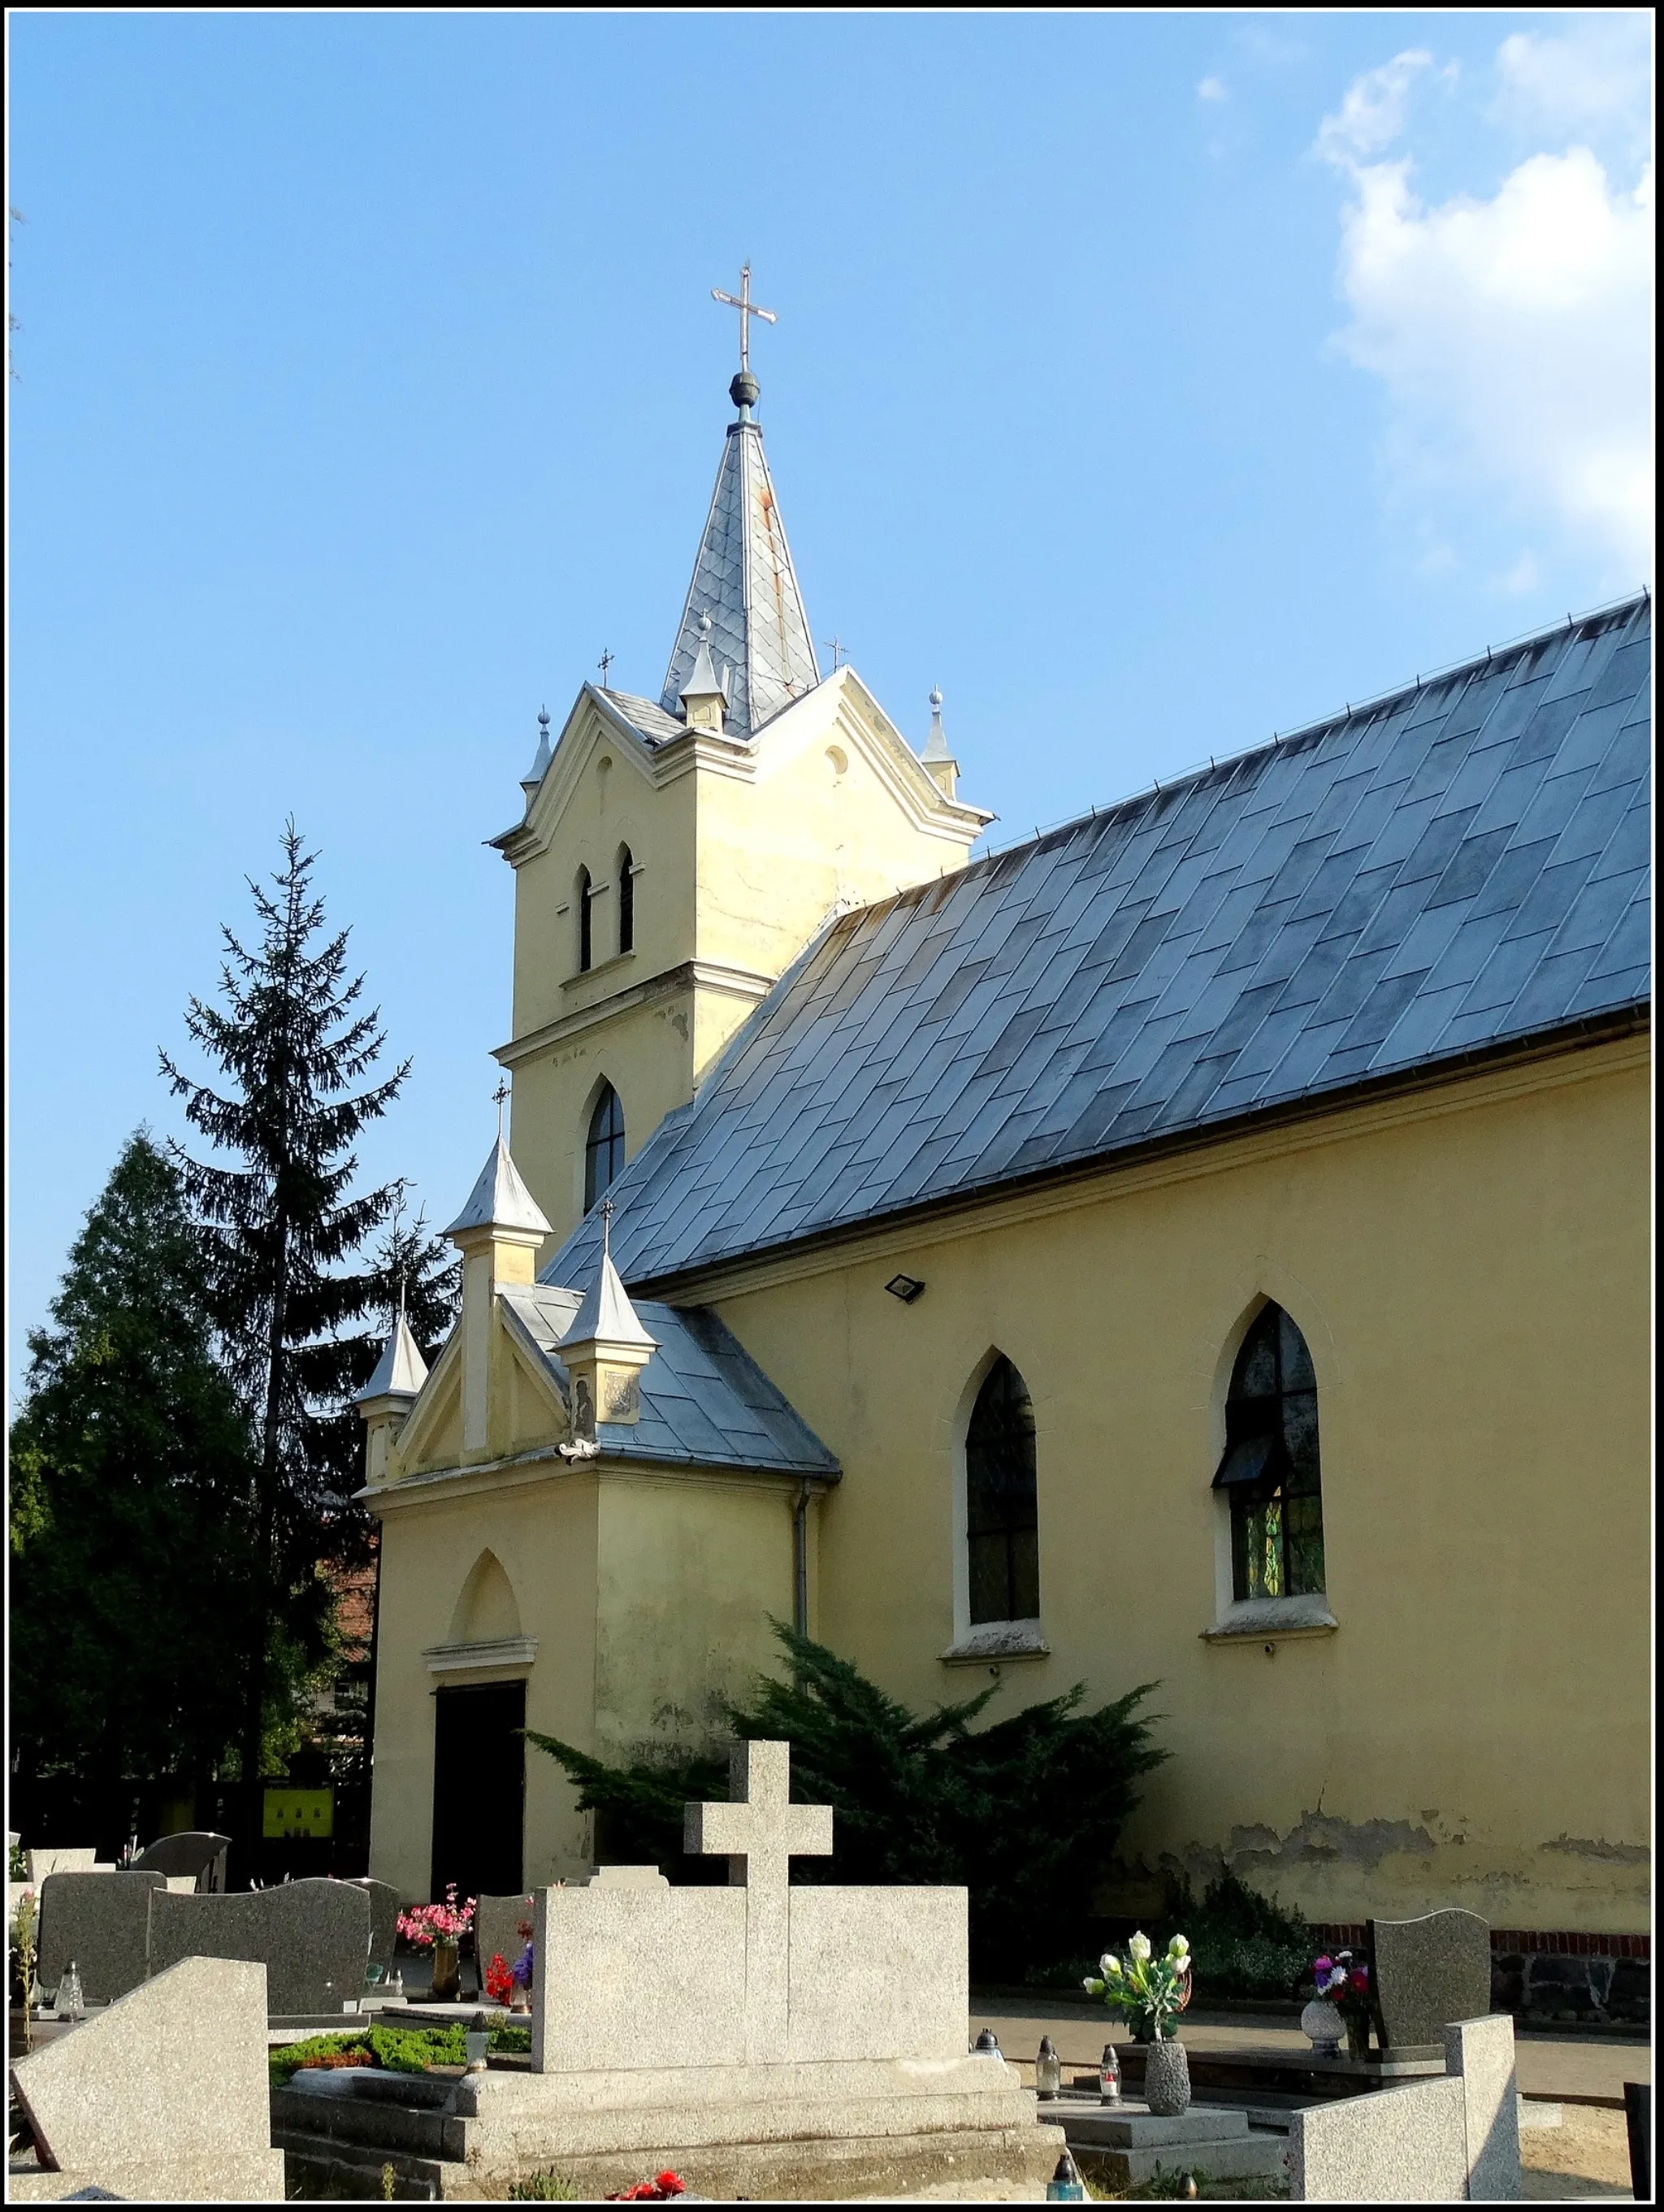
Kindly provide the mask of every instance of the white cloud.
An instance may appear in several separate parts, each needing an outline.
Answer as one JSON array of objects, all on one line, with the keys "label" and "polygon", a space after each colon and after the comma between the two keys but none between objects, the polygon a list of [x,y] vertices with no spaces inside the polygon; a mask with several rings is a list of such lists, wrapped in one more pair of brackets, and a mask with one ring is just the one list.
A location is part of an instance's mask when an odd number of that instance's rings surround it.
[{"label": "white cloud", "polygon": [[1209,76],[1201,80],[1197,88],[1197,96],[1205,102],[1224,102],[1228,97],[1227,88],[1222,79],[1215,76]]},{"label": "white cloud", "polygon": [[1637,139],[1648,128],[1651,72],[1651,15],[1637,11],[1584,16],[1564,36],[1516,33],[1504,40],[1497,56],[1497,92],[1489,112],[1491,119],[1520,130],[1553,137],[1616,132]]},{"label": "white cloud", "polygon": [[[1404,52],[1389,62],[1360,76],[1347,90],[1339,112],[1323,118],[1315,148],[1321,157],[1345,169],[1382,151],[1403,133],[1410,91],[1419,78],[1434,66],[1432,54],[1420,49]],[[1457,67],[1453,64],[1436,74],[1447,82],[1454,82]]]},{"label": "white cloud", "polygon": [[[1606,584],[1623,587],[1650,573],[1652,448],[1650,421],[1653,216],[1650,170],[1626,189],[1586,145],[1530,155],[1511,170],[1491,199],[1458,196],[1430,207],[1413,191],[1410,159],[1376,159],[1406,127],[1409,91],[1432,67],[1430,57],[1413,52],[1360,78],[1320,131],[1316,150],[1349,176],[1352,195],[1343,214],[1339,281],[1352,319],[1336,343],[1350,359],[1383,380],[1390,407],[1386,459],[1394,495],[1460,544],[1488,517],[1594,557]],[[1535,571],[1535,556],[1521,552],[1504,581],[1515,590]],[[1527,67],[1513,39],[1503,49],[1517,79]]]}]

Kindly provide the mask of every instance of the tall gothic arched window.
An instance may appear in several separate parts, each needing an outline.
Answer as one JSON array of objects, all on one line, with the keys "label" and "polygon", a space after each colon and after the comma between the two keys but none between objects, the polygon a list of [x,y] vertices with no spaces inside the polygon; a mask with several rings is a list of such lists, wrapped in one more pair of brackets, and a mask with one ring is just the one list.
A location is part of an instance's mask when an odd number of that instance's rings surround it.
[{"label": "tall gothic arched window", "polygon": [[1239,1601],[1322,1593],[1325,1584],[1316,1381],[1306,1342],[1293,1320],[1277,1304],[1267,1304],[1254,1319],[1235,1364],[1226,1406],[1226,1448],[1213,1483],[1228,1495],[1230,1506],[1234,1594]]},{"label": "tall gothic arched window", "polygon": [[619,849],[615,872],[617,884],[618,950],[621,954],[634,950],[634,864],[629,846],[623,846]]},{"label": "tall gothic arched window", "polygon": [[1033,1407],[1022,1376],[1009,1359],[1001,1356],[987,1375],[973,1409],[966,1440],[966,1485],[969,1617],[971,1624],[1035,1619],[1039,1616],[1035,1427]]},{"label": "tall gothic arched window", "polygon": [[621,1102],[610,1084],[604,1085],[590,1118],[585,1152],[585,1212],[592,1207],[622,1168],[624,1162],[625,1129]]},{"label": "tall gothic arched window", "polygon": [[578,966],[580,973],[589,970],[592,963],[592,881],[587,869],[580,867],[574,893],[578,918],[579,957]]}]

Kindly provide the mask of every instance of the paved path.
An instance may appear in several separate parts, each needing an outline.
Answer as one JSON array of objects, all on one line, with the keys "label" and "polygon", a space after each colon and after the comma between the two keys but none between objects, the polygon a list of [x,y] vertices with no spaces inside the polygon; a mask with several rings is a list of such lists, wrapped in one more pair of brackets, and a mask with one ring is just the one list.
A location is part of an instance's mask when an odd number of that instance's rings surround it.
[{"label": "paved path", "polygon": [[[1544,2035],[1533,2032],[1520,2035],[1517,2045],[1517,2075],[1522,2094],[1546,2100],[1600,2099],[1621,2110],[1625,2081],[1651,2082],[1650,2046],[1640,2039]],[[1041,2036],[1050,2034],[1066,2069],[1096,2067],[1104,2040],[1131,2041],[1125,2026],[1107,2023],[1103,2009],[983,2000],[972,2005],[971,2038],[986,2027],[994,2029],[1005,2055],[1030,2072]],[[1197,2051],[1250,2047],[1309,2051],[1310,2043],[1284,2015],[1262,2018],[1187,2012],[1182,2021],[1182,2039]]]}]

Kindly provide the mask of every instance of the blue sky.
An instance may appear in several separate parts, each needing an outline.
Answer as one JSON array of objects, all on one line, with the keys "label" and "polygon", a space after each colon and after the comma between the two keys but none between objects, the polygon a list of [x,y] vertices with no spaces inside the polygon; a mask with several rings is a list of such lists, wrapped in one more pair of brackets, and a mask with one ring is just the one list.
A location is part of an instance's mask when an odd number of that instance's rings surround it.
[{"label": "blue sky", "polygon": [[219,923],[246,921],[246,873],[269,872],[288,812],[322,852],[319,877],[413,1078],[363,1153],[367,1173],[406,1173],[439,1222],[464,1198],[493,1133],[491,1047],[507,1035],[512,878],[482,841],[515,817],[544,701],[558,720],[605,647],[620,685],[657,694],[720,451],[736,319],[708,299],[750,257],[758,298],[780,316],[755,345],[770,459],[817,637],[833,636],[916,743],[938,681],[967,797],[998,810],[999,842],[1649,580],[1649,49],[1644,17],[1469,15],[27,15],[9,18],[13,371],[9,391],[10,1369],[127,1132],[177,1126],[155,1070],[189,994],[214,988]]}]

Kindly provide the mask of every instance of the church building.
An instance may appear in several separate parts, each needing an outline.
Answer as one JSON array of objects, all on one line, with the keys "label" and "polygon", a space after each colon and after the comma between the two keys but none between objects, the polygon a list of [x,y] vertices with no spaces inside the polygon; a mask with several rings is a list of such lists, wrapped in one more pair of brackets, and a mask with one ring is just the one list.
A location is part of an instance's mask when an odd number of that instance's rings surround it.
[{"label": "church building", "polygon": [[1144,1910],[1162,1868],[1236,1872],[1327,1924],[1464,1904],[1501,1929],[1637,1937],[1649,1900],[1649,603],[1626,600],[1234,757],[1222,727],[1216,764],[983,859],[969,856],[991,817],[963,795],[939,713],[917,751],[850,666],[819,667],[757,422],[758,384],[743,368],[692,580],[657,697],[586,684],[528,769],[517,820],[493,841],[515,874],[511,1114],[450,1233],[465,1260],[461,1317],[429,1372],[402,1322],[364,1398],[367,1504],[382,1528],[371,1870],[410,1896],[513,1890],[585,1873],[595,1839],[560,1768],[514,1733],[525,1724],[612,1759],[709,1744],[725,1700],[778,1661],[769,1617],[793,1621],[920,1707],[998,1681],[991,1717],[1083,1681],[1095,1704],[1152,1680],[1167,1764],[1149,1778],[1105,1910]]}]

